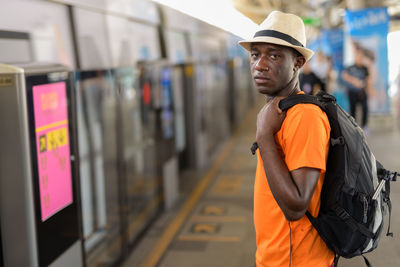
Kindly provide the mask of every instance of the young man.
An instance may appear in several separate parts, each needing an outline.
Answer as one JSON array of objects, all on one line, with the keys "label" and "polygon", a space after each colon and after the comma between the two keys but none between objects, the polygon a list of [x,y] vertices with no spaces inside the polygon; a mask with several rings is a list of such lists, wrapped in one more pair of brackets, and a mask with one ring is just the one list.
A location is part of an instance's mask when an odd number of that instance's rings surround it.
[{"label": "young man", "polygon": [[314,217],[318,215],[320,204],[320,195],[323,182],[329,146],[330,127],[326,114],[321,111],[319,107],[311,104],[299,104],[288,110],[286,114],[279,109],[278,105],[280,100],[290,95],[301,93],[298,78],[299,70],[311,57],[313,52],[305,47],[306,40],[304,25],[301,19],[295,15],[274,11],[267,18],[260,26],[253,39],[239,43],[251,53],[251,70],[257,90],[266,97],[266,104],[258,114],[256,140],[259,146],[257,153],[258,162],[257,166],[254,191],[254,219],[257,243],[256,262],[257,266],[327,267],[332,264],[334,255],[327,247],[305,215],[307,209]]}]

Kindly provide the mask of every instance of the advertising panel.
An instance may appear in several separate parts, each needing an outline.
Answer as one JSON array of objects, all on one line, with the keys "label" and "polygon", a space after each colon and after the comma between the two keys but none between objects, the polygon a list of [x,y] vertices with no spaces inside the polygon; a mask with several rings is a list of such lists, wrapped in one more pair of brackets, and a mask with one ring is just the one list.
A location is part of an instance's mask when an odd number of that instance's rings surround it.
[{"label": "advertising panel", "polygon": [[344,36],[343,31],[340,27],[336,29],[324,29],[322,32],[322,49],[325,54],[330,56],[330,57],[332,61],[332,67],[340,74],[343,68],[343,44]]},{"label": "advertising panel", "polygon": [[390,111],[390,103],[388,95],[388,59],[387,38],[389,27],[389,15],[386,7],[379,7],[353,11],[346,10],[345,21],[345,26],[344,65],[349,66],[353,64],[356,56],[361,54],[363,59],[363,63],[367,68],[371,79],[372,89],[369,93],[368,98],[369,109],[373,113],[386,113]]},{"label": "advertising panel", "polygon": [[42,222],[46,220],[73,202],[72,179],[71,175],[69,138],[66,87],[66,82],[53,83],[33,86],[33,97],[35,125],[35,134],[37,153],[37,158],[40,195],[41,217]]}]

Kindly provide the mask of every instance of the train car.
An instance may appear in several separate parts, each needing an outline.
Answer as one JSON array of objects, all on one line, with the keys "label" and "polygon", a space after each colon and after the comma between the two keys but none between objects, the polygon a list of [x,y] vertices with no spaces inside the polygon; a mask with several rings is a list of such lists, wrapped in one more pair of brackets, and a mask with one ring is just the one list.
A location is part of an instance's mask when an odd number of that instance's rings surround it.
[{"label": "train car", "polygon": [[[122,261],[162,210],[173,207],[180,198],[179,188],[184,181],[180,177],[186,170],[203,168],[207,166],[221,144],[230,136],[254,101],[252,84],[249,73],[247,54],[235,51],[238,37],[167,7],[144,0],[93,1],[64,0],[54,1],[7,0],[4,8],[0,10],[0,63],[15,65],[22,62],[51,63],[64,65],[71,80],[68,92],[72,98],[71,121],[76,132],[75,171],[72,178],[76,183],[75,198],[79,229],[77,233],[80,246],[75,247],[83,255],[79,258],[83,266],[110,266]],[[45,264],[39,256],[31,256],[32,266],[46,266],[59,261],[53,254]],[[2,223],[0,234],[3,244],[19,242],[3,232],[6,226]],[[1,253],[2,262],[9,262],[11,250],[2,246]],[[40,247],[40,243],[32,239],[36,247]],[[33,249],[33,254],[43,255]]]}]

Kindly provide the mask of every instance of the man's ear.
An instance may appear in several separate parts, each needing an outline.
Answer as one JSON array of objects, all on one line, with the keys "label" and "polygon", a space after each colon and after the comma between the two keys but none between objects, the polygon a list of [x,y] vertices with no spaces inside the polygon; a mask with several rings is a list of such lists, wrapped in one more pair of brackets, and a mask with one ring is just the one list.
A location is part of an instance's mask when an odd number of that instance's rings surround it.
[{"label": "man's ear", "polygon": [[296,71],[300,69],[304,65],[306,61],[304,57],[302,56],[298,56],[296,57],[295,58],[294,71]]}]

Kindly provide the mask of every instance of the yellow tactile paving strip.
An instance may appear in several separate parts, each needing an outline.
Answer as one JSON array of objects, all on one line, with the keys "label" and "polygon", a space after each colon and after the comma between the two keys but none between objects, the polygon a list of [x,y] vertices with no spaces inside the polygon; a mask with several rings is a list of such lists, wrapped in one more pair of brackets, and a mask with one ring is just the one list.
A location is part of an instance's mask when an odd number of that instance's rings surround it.
[{"label": "yellow tactile paving strip", "polygon": [[[225,200],[224,205],[217,205],[209,204],[199,207],[199,201],[204,198],[205,191],[208,197],[233,197],[239,193],[244,182],[242,171],[251,168],[253,173],[255,171],[254,164],[249,165],[250,149],[255,133],[255,120],[258,108],[254,107],[247,115],[243,123],[221,150],[215,161],[183,205],[177,215],[165,230],[149,253],[147,258],[143,262],[141,266],[146,267],[157,266],[171,244],[174,240],[196,242],[208,242],[239,243],[243,238],[239,235],[228,235],[224,234],[226,224],[238,224],[248,223],[253,219],[242,215],[227,214],[226,210],[230,202]],[[241,156],[242,153],[246,155]]]},{"label": "yellow tactile paving strip", "polygon": [[[250,112],[241,128],[223,148],[212,166],[201,180],[182,206],[176,216],[157,240],[154,246],[150,246],[141,251],[143,256],[137,258],[142,259],[146,255],[145,261],[139,260],[134,264],[125,266],[191,267],[210,266],[214,267],[225,266],[233,267],[242,266],[254,266],[254,258],[255,246],[254,229],[248,226],[254,222],[251,215],[252,205],[249,200],[252,196],[252,188],[248,185],[253,183],[255,167],[254,158],[250,154],[249,148],[255,137],[255,121],[260,104]],[[392,229],[395,234],[395,238],[388,238],[383,235],[378,248],[367,256],[374,266],[397,266],[400,261],[399,246],[400,242],[398,236],[400,232],[400,205],[395,205],[400,202],[400,187],[398,183],[393,183],[391,197],[393,205],[391,224]],[[371,123],[371,133],[368,137],[368,141],[375,155],[388,169],[400,170],[398,152],[400,148],[400,129],[394,128],[389,132],[384,132]],[[340,259],[340,265],[344,267],[366,266],[361,257],[352,259]],[[387,225],[388,216],[385,219]]]}]

